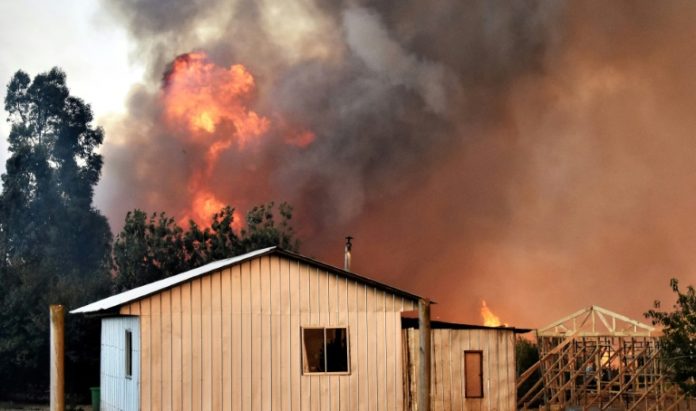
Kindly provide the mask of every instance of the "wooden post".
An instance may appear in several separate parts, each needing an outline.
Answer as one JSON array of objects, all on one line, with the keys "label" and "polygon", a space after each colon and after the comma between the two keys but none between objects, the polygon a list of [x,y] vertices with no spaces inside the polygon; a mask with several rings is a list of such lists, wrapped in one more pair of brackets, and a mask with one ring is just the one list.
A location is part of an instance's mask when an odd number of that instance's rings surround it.
[{"label": "wooden post", "polygon": [[63,305],[51,305],[50,308],[50,411],[65,411],[64,375],[64,316],[65,310]]},{"label": "wooden post", "polygon": [[417,406],[418,411],[430,411],[431,370],[431,337],[430,314],[430,301],[427,299],[420,299],[418,307],[419,329],[419,358]]}]

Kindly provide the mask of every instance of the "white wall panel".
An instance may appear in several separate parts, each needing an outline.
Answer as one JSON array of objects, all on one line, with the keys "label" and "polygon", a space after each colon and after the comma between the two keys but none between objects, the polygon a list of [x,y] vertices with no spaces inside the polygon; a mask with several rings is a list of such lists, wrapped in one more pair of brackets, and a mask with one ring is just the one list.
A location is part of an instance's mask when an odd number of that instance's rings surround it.
[{"label": "white wall panel", "polygon": [[[139,401],[140,351],[139,317],[115,317],[102,319],[101,338],[101,358],[100,375],[101,397],[101,409],[107,411],[126,411],[137,410]],[[132,331],[132,377],[126,377],[126,330]]]}]

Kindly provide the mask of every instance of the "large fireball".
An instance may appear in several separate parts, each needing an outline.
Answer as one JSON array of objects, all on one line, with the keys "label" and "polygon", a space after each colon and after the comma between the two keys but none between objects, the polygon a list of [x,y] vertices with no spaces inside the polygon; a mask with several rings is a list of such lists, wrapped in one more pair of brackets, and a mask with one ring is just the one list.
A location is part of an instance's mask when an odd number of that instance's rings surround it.
[{"label": "large fireball", "polygon": [[165,79],[165,109],[168,120],[189,128],[192,133],[213,134],[222,124],[233,127],[230,139],[234,138],[242,145],[246,139],[261,135],[268,130],[269,120],[247,109],[246,104],[255,88],[254,78],[242,64],[236,64],[227,68],[219,67],[208,61],[207,56],[200,51],[176,57]]},{"label": "large fireball", "polygon": [[[217,66],[202,52],[193,52],[176,57],[165,75],[162,94],[165,122],[169,128],[185,135],[188,143],[196,146],[199,158],[193,159],[202,163],[201,167],[192,172],[187,182],[187,190],[190,194],[189,207],[179,215],[182,224],[192,220],[201,225],[207,225],[212,214],[218,211],[226,204],[237,204],[234,198],[219,198],[209,185],[221,154],[227,150],[243,150],[252,140],[263,138],[272,128],[271,119],[250,109],[250,105],[253,101],[256,85],[253,75],[241,63],[226,67]],[[283,143],[303,148],[312,143],[315,137],[314,133],[305,129],[288,127],[289,122],[276,113],[272,118],[277,119],[276,131],[283,135]]]}]

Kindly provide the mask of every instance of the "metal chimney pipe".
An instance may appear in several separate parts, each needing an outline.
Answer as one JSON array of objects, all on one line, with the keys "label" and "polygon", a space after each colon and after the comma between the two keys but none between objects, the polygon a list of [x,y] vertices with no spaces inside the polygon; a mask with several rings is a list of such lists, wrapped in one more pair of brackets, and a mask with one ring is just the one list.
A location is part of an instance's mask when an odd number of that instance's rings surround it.
[{"label": "metal chimney pipe", "polygon": [[344,270],[346,271],[350,271],[351,261],[351,256],[352,244],[351,242],[353,238],[354,237],[348,236],[346,238],[345,236],[346,243],[345,241],[344,258]]}]

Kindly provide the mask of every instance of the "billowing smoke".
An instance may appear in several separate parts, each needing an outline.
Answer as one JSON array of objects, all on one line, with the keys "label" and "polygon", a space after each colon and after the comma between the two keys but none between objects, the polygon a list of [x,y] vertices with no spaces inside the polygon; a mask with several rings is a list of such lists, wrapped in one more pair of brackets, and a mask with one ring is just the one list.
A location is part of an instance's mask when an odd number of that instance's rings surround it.
[{"label": "billowing smoke", "polygon": [[[668,298],[668,278],[673,275],[694,283],[696,236],[696,138],[696,78],[693,74],[696,67],[696,5],[683,2],[593,2],[423,1],[338,2],[266,0],[224,0],[174,1],[107,1],[111,14],[128,27],[138,46],[135,55],[147,64],[149,76],[130,93],[129,114],[108,124],[104,176],[98,195],[115,228],[129,209],[163,210],[182,218],[191,210],[192,180],[202,181],[211,198],[242,208],[274,199],[293,203],[305,253],[340,265],[343,235],[355,235],[354,270],[436,299],[450,318],[478,322],[481,299],[506,323],[536,327],[594,303],[639,318],[655,298]],[[239,139],[240,126],[198,112],[198,130],[167,120],[168,82],[162,79],[177,57],[190,59],[193,53],[216,70],[230,70],[239,63],[253,76],[254,86],[242,94],[244,116],[254,113],[269,124],[252,139]],[[206,159],[215,141],[225,141],[212,166]]]}]

